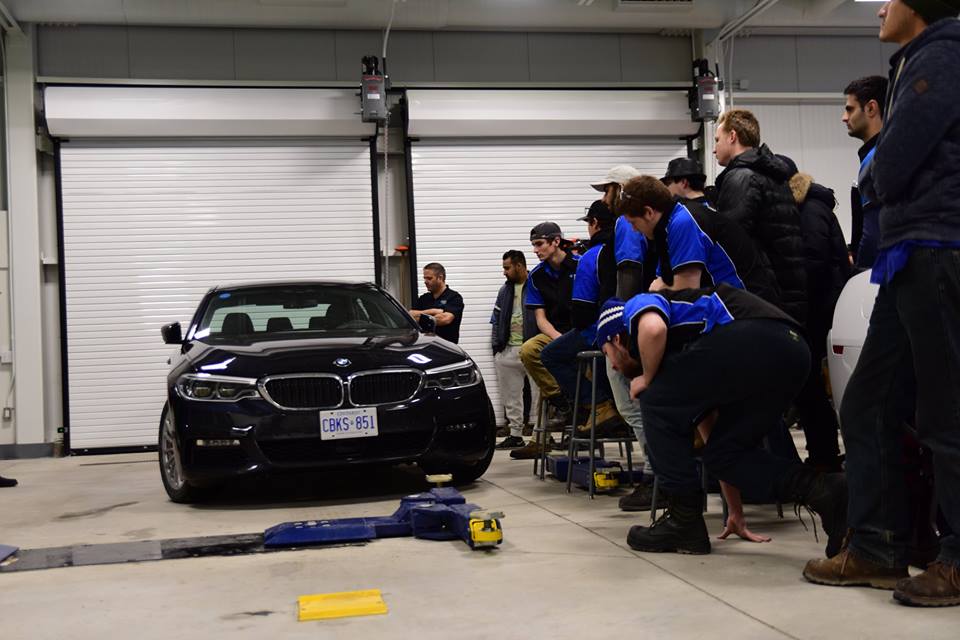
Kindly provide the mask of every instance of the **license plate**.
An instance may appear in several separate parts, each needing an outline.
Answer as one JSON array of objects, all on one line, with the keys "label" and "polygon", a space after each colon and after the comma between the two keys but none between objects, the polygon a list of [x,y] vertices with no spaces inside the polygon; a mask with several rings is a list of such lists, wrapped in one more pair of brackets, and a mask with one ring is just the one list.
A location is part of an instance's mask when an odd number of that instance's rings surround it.
[{"label": "license plate", "polygon": [[331,440],[378,436],[377,413],[376,408],[349,409],[326,411],[321,411],[319,415],[321,435],[321,440]]}]

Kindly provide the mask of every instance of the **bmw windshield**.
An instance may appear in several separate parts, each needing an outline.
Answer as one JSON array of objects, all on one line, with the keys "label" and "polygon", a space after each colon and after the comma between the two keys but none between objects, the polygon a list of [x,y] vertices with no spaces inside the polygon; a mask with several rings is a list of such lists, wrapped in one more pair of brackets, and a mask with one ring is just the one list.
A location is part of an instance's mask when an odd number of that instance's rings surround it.
[{"label": "bmw windshield", "polygon": [[248,287],[232,290],[215,291],[209,298],[200,321],[188,338],[211,343],[228,343],[236,341],[282,340],[327,335],[379,335],[410,332],[415,326],[409,316],[389,298],[376,289],[330,285],[283,285],[279,286]]}]

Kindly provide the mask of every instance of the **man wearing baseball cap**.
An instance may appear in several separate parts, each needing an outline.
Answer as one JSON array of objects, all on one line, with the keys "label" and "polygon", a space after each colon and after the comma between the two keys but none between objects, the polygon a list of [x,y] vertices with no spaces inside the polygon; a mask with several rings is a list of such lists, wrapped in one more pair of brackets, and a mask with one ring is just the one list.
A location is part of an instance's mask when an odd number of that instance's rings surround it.
[{"label": "man wearing baseball cap", "polygon": [[[840,412],[850,490],[849,512],[852,534],[843,552],[831,561],[811,560],[803,571],[806,579],[819,584],[893,589],[896,601],[915,606],[960,606],[960,322],[960,111],[960,0],[890,0],[880,8],[880,41],[897,43],[901,48],[893,55],[884,124],[872,163],[873,183],[880,205],[880,242],[870,279],[879,286],[861,355],[843,396]],[[902,402],[903,386],[896,383],[906,370],[916,376],[916,427],[921,445],[933,452],[934,482],[939,509],[950,530],[940,541],[939,556],[923,573],[910,578],[907,570],[911,525],[904,480],[902,427],[896,407]]]},{"label": "man wearing baseball cap", "polygon": [[[546,346],[571,328],[571,302],[574,276],[576,271],[578,258],[571,253],[564,250],[562,232],[558,224],[549,221],[537,224],[530,232],[530,242],[540,262],[529,273],[524,302],[527,308],[533,309],[539,334],[525,341],[520,350],[520,358],[527,373],[537,386],[544,401],[551,403],[561,414],[570,410],[560,387],[555,379],[543,364],[541,354]],[[522,448],[511,451],[510,457],[514,459],[533,459],[546,444],[545,433],[540,433],[541,441],[532,440]]]},{"label": "man wearing baseball cap", "polygon": [[[656,264],[643,235],[637,232],[624,220],[618,217],[615,223],[613,246],[617,270],[617,295],[622,298],[631,296],[645,289],[653,278],[650,273]],[[618,165],[610,169],[602,180],[591,184],[593,188],[604,193],[602,200],[611,210],[618,214],[617,205],[622,188],[628,181],[642,174],[630,165]]]},{"label": "man wearing baseball cap", "polygon": [[758,499],[774,497],[806,506],[819,515],[828,538],[827,553],[836,553],[846,530],[846,485],[843,474],[825,474],[803,464],[778,458],[760,446],[768,431],[775,426],[805,380],[810,363],[809,350],[799,333],[800,327],[790,316],[751,293],[723,284],[717,287],[641,294],[625,302],[613,298],[604,305],[598,325],[598,343],[618,369],[632,375],[631,394],[640,401],[651,462],[668,503],[667,512],[650,527],[633,526],[626,541],[635,550],[653,552],[710,553],[710,543],[702,513],[703,492],[691,445],[695,427],[703,417],[717,410],[717,416],[702,451],[703,464],[716,478]]},{"label": "man wearing baseball cap", "polygon": [[673,196],[685,204],[694,202],[707,207],[711,206],[708,198],[705,194],[706,177],[700,162],[692,158],[680,157],[672,160],[668,163],[667,171],[661,181],[670,191]]},{"label": "man wearing baseball cap", "polygon": [[[577,356],[578,352],[592,349],[600,305],[615,294],[616,270],[612,248],[614,215],[602,200],[596,200],[580,220],[586,222],[590,238],[588,250],[579,259],[574,279],[571,301],[571,316],[572,328],[545,346],[541,354],[541,361],[560,386],[566,399],[571,402],[575,399],[578,371]],[[625,425],[613,401],[609,382],[604,369],[597,369],[596,428],[598,437],[614,437],[623,435]],[[592,397],[590,382],[582,381],[580,387],[579,405],[589,415]],[[589,431],[589,422],[577,426],[579,431]]]}]

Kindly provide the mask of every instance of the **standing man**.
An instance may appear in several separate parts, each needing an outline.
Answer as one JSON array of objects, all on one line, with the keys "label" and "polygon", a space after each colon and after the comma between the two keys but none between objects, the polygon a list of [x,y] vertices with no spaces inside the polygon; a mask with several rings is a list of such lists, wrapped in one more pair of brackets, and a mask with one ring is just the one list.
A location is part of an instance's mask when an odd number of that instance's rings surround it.
[{"label": "standing man", "polygon": [[[617,271],[617,295],[621,298],[629,297],[645,289],[649,282],[648,278],[645,284],[645,266],[649,266],[647,243],[644,237],[633,229],[626,221],[616,217],[614,233],[614,252]],[[617,215],[617,205],[622,187],[631,179],[640,175],[638,170],[628,165],[619,165],[611,168],[603,179],[591,185],[594,189],[603,193],[602,201]]]},{"label": "standing man", "polygon": [[798,212],[788,181],[792,175],[786,164],[774,155],[766,145],[761,143],[759,123],[753,113],[747,110],[735,109],[724,112],[718,121],[715,138],[715,153],[718,163],[726,169],[717,177],[718,198],[717,211],[725,218],[740,225],[753,240],[757,248],[772,267],[780,290],[780,307],[801,323],[805,322],[807,309],[804,252]]},{"label": "standing man", "polygon": [[887,79],[881,76],[868,76],[851,82],[844,91],[846,102],[842,119],[848,130],[848,135],[861,140],[863,144],[859,150],[860,166],[857,182],[851,194],[852,213],[851,230],[851,244],[856,266],[862,269],[872,268],[876,255],[879,238],[879,219],[880,205],[874,189],[872,163],[878,139],[883,123],[883,112],[888,84]]},{"label": "standing man", "polygon": [[431,315],[436,322],[436,335],[453,343],[458,343],[460,329],[464,308],[464,302],[461,295],[446,285],[445,270],[441,264],[433,262],[426,265],[423,269],[423,279],[427,292],[420,296],[410,314],[417,321],[421,315]]},{"label": "standing man", "polygon": [[[871,280],[880,285],[863,350],[847,387],[840,411],[850,489],[849,522],[852,532],[847,547],[832,560],[808,562],[803,573],[813,583],[841,586],[867,586],[894,590],[894,599],[913,606],[960,606],[960,432],[960,264],[960,64],[960,23],[955,18],[960,11],[960,0],[890,0],[880,10],[880,40],[901,46],[891,59],[891,75],[884,126],[872,165],[875,190],[880,202],[880,245]],[[937,502],[951,532],[941,539],[939,556],[921,575],[907,577],[907,552],[910,530],[902,453],[903,439],[897,407],[902,388],[896,378],[911,368],[917,380],[917,428],[921,444],[932,451]]]},{"label": "standing man", "polygon": [[[520,356],[520,348],[525,340],[537,334],[536,321],[533,312],[527,309],[523,303],[525,286],[528,278],[525,256],[522,251],[512,250],[503,254],[502,265],[506,282],[501,286],[491,319],[492,329],[492,347],[499,386],[500,396],[510,433],[496,448],[503,449],[513,449],[525,446],[522,436],[524,420],[523,391],[526,375]],[[531,383],[531,406],[535,409],[538,403],[537,385]]]},{"label": "standing man", "polygon": [[704,192],[706,181],[706,177],[700,162],[694,159],[683,157],[672,159],[668,164],[667,171],[661,181],[669,190],[672,195],[684,204],[695,203],[707,207],[712,206]]},{"label": "standing man", "polygon": [[[561,248],[562,236],[561,228],[554,222],[542,222],[532,229],[530,235],[531,244],[540,262],[529,274],[524,301],[526,306],[534,311],[538,334],[524,342],[520,350],[520,358],[528,375],[532,378],[544,400],[552,404],[559,413],[569,413],[569,407],[557,382],[544,365],[540,356],[545,346],[571,328],[571,304],[573,284],[578,259]],[[531,459],[538,456],[547,439],[544,433],[540,433],[541,441],[532,440],[523,448],[512,451],[510,457],[516,459]]]}]

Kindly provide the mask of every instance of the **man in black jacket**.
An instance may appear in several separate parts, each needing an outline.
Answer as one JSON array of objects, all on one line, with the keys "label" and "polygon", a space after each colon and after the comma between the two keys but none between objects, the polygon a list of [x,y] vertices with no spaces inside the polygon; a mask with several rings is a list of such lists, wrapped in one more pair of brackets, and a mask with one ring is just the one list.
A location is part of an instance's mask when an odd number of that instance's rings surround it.
[{"label": "man in black jacket", "polygon": [[[814,583],[842,586],[868,586],[894,590],[894,599],[913,606],[960,606],[960,434],[960,266],[960,64],[960,0],[890,0],[880,9],[880,40],[901,46],[891,59],[891,77],[884,125],[873,162],[874,184],[881,204],[879,252],[870,277],[879,286],[864,346],[841,403],[840,415],[847,455],[846,466],[850,486],[849,521],[852,533],[843,552],[830,561],[809,561],[803,575]],[[921,444],[932,451],[937,502],[950,531],[941,539],[939,556],[923,573],[909,578],[907,570],[910,523],[902,457],[904,439],[898,413],[901,391],[897,379],[912,368],[917,380],[916,425]]]},{"label": "man in black jacket", "polygon": [[[507,281],[500,288],[490,321],[492,326],[491,337],[501,403],[510,433],[496,448],[503,449],[519,448],[525,445],[522,436],[524,419],[523,392],[526,375],[519,353],[523,342],[537,334],[537,327],[533,312],[524,306],[523,297],[528,275],[525,257],[522,251],[512,250],[504,254],[502,260],[503,273]],[[531,383],[531,407],[536,410],[539,396],[537,386]]]},{"label": "man in black jacket", "polygon": [[[796,400],[799,423],[805,433],[809,464],[826,471],[841,471],[841,465],[838,441],[839,427],[835,411],[828,398],[821,364],[826,355],[826,339],[831,326],[836,302],[851,272],[845,239],[834,212],[836,201],[833,191],[817,183],[807,174],[796,172],[790,181],[790,187],[800,211],[800,219],[805,251],[805,262],[808,286],[808,310],[806,326],[806,338],[812,354],[812,366],[806,382]],[[794,171],[796,166],[791,159],[780,156]]]},{"label": "man in black jacket", "polygon": [[780,290],[780,308],[802,323],[806,320],[806,276],[798,211],[788,184],[791,175],[788,167],[760,142],[760,126],[751,111],[736,109],[724,112],[718,121],[715,139],[715,153],[718,163],[726,168],[716,179],[718,191],[717,211],[727,219],[737,223],[751,236],[760,252],[773,268]]}]

